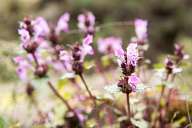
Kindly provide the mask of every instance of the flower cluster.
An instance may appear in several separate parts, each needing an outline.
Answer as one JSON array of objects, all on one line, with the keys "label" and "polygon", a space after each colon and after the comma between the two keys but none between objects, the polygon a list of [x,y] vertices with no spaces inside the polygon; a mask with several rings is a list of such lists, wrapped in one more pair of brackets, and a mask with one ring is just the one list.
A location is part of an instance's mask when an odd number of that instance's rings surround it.
[{"label": "flower cluster", "polygon": [[189,57],[190,56],[183,51],[184,47],[183,45],[176,43],[175,46],[174,54],[176,59],[176,63],[181,63],[179,62],[185,59],[188,59]]},{"label": "flower cluster", "polygon": [[167,80],[168,78],[168,77],[176,74],[182,71],[181,67],[180,69],[180,64],[184,59],[188,59],[189,57],[183,50],[184,47],[180,44],[175,44],[174,55],[172,56],[167,56],[165,60],[165,67],[167,75]]},{"label": "flower cluster", "polygon": [[[26,63],[29,63],[32,68],[33,63],[32,65],[33,60],[35,63],[35,68],[33,71],[35,75],[39,77],[43,77],[46,76],[48,70],[48,66],[47,64],[51,62],[45,59],[46,58],[41,57],[41,51],[46,48],[47,51],[51,50],[50,49],[48,42],[49,40],[53,44],[57,44],[58,42],[58,38],[61,32],[67,32],[69,29],[68,23],[70,18],[70,16],[68,13],[64,13],[59,19],[55,27],[50,28],[46,20],[42,17],[37,17],[36,19],[32,20],[32,19],[28,17],[24,18],[24,20],[20,22],[20,27],[18,30],[18,32],[20,36],[21,43],[21,47],[26,51],[28,55],[27,55],[29,59],[16,59],[19,58],[23,58],[19,56],[15,58],[15,62],[18,66],[17,72],[22,80],[25,78],[26,79],[28,75],[27,74],[29,68],[26,68]],[[58,47],[60,48],[59,46],[55,45],[53,45],[56,53],[58,51]]]},{"label": "flower cluster", "polygon": [[72,50],[71,52],[69,51],[64,50],[60,51],[60,59],[62,62],[67,71],[70,72],[74,71],[77,74],[82,74],[83,70],[83,61],[86,55],[92,55],[94,54],[93,49],[90,44],[93,42],[93,36],[91,35],[87,35],[83,40],[81,45],[77,43],[76,44],[72,46]]},{"label": "flower cluster", "polygon": [[130,43],[127,48],[127,49],[126,53],[122,48],[120,49],[116,52],[116,56],[117,56],[119,60],[119,64],[122,70],[123,76],[121,80],[119,81],[118,86],[121,88],[122,92],[126,93],[130,93],[136,91],[136,87],[139,82],[139,78],[134,74],[136,66],[137,66],[137,64],[139,57],[138,53],[137,44],[133,43]]},{"label": "flower cluster", "polygon": [[78,25],[79,29],[85,33],[86,34],[94,34],[95,28],[94,29],[95,21],[95,17],[92,12],[87,11],[85,12],[84,13],[79,15],[78,18]]}]

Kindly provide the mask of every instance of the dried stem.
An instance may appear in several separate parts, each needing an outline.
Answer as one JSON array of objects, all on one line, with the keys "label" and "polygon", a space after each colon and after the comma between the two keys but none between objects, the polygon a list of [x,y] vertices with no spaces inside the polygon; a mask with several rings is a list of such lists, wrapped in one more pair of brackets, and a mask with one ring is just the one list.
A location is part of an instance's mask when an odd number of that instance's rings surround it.
[{"label": "dried stem", "polygon": [[89,89],[87,84],[82,74],[79,74],[80,77],[88,93],[90,97],[93,101],[93,102],[96,107],[96,102],[95,98]]},{"label": "dried stem", "polygon": [[69,111],[73,111],[74,113],[74,111],[67,101],[67,100],[64,99],[54,87],[50,81],[48,81],[48,84],[50,88],[55,95],[56,96],[63,102],[68,109]]}]

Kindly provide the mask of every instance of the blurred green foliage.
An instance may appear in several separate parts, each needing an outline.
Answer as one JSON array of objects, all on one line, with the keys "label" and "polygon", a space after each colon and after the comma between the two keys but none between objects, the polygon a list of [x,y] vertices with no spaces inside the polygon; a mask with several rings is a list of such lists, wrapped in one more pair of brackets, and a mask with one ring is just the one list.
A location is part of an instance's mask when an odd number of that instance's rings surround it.
[{"label": "blurred green foliage", "polygon": [[[172,44],[177,41],[178,36],[182,35],[191,36],[192,34],[192,0],[146,0],[108,0],[52,0],[35,0],[31,1],[27,0],[2,0],[0,7],[0,28],[1,32],[0,35],[0,39],[13,40],[18,39],[18,35],[16,34],[16,30],[18,26],[18,21],[27,16],[33,16],[31,17],[41,16],[45,17],[51,21],[56,21],[61,14],[66,11],[70,12],[72,17],[71,26],[72,28],[76,28],[76,18],[79,13],[85,10],[91,10],[96,16],[97,24],[116,21],[121,21],[132,20],[136,18],[144,18],[149,20],[149,38],[151,46],[147,54],[151,59],[155,60],[156,56],[155,55],[151,56],[151,53],[169,52],[173,49]],[[118,33],[118,31],[116,32],[116,28],[114,29],[106,28],[105,33]],[[122,29],[126,28],[120,28],[122,32],[121,31],[121,36],[126,38],[128,41],[127,37],[130,33],[125,33]],[[132,29],[128,27],[127,29]]]}]

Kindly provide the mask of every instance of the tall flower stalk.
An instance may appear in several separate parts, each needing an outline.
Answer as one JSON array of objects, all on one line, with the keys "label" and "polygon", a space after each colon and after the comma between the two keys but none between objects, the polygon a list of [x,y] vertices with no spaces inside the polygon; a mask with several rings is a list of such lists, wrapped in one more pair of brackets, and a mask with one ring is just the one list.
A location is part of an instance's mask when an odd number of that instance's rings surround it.
[{"label": "tall flower stalk", "polygon": [[72,72],[79,76],[80,76],[81,79],[85,87],[87,92],[88,92],[89,96],[93,101],[94,105],[96,105],[95,97],[94,97],[89,88],[83,76],[84,67],[83,66],[84,59],[86,55],[93,55],[94,53],[92,46],[91,48],[91,44],[93,41],[93,37],[92,35],[88,35],[83,39],[82,44],[82,45],[78,43],[74,44],[71,48],[72,48],[71,51],[68,51],[64,50],[60,51],[60,59],[63,63],[68,72]]},{"label": "tall flower stalk", "polygon": [[79,74],[80,77],[88,93],[90,98],[92,99],[95,106],[96,106],[97,102],[96,104],[96,98],[95,97],[90,90],[84,78],[83,74]]},{"label": "tall flower stalk", "polygon": [[[165,60],[165,72],[166,70],[165,77],[165,81],[175,82],[174,81],[174,80],[177,74],[181,72],[182,70],[180,66],[180,64],[183,60],[188,58],[188,55],[184,53],[183,48],[183,46],[179,44],[175,44],[175,46],[174,55],[171,56],[167,56]],[[163,121],[167,121],[166,118],[164,118],[161,111],[162,111],[161,101],[163,98],[166,88],[167,90],[166,85],[163,85],[162,88],[159,100],[158,102],[159,102],[158,110],[160,114],[158,117],[159,119],[160,125],[163,127],[164,124]],[[167,113],[168,113],[170,104],[171,102],[171,97],[173,89],[174,88],[170,88],[168,91],[166,101],[165,99],[165,104],[164,108],[166,112]],[[156,119],[154,124],[157,125],[157,119]]]},{"label": "tall flower stalk", "polygon": [[130,104],[130,100],[129,93],[126,93],[127,103],[127,111],[128,119],[130,122],[131,115]]},{"label": "tall flower stalk", "polygon": [[122,71],[122,77],[120,81],[119,79],[118,85],[123,93],[125,93],[127,100],[127,111],[128,121],[130,122],[131,117],[130,102],[130,96],[129,98],[130,93],[135,92],[138,84],[140,80],[139,79],[135,74],[135,68],[136,68],[139,57],[138,54],[137,44],[133,43],[130,43],[127,48],[127,51],[125,51],[121,48],[116,51],[116,56],[118,57],[118,61]]},{"label": "tall flower stalk", "polygon": [[[50,35],[50,30],[47,23],[42,17],[39,17],[34,20],[32,20],[28,18],[24,19],[24,21],[19,24],[21,24],[19,29],[18,32],[20,36],[22,45],[22,47],[27,53],[28,54],[32,56],[32,60],[34,61],[35,65],[34,75],[41,78],[41,77],[45,77],[47,75],[48,67],[48,66],[45,61],[44,63],[40,62],[41,58],[39,58],[38,54],[38,49],[44,40],[44,39],[48,38],[49,33]],[[67,31],[68,29],[68,27],[67,22],[69,18],[68,14],[64,14],[60,19],[55,29],[57,30],[57,34],[58,34],[62,31]],[[74,112],[74,111],[67,101],[67,100],[64,99],[54,87],[52,83],[49,80],[48,85],[53,92],[55,96],[57,96],[65,105],[68,109],[70,111]],[[14,59],[16,63],[18,63],[23,66],[23,64],[24,62],[26,66],[26,61],[22,60],[24,59],[20,57],[18,57]],[[63,20],[65,22],[60,22]],[[33,66],[31,65],[30,65],[31,67]]]},{"label": "tall flower stalk", "polygon": [[68,101],[63,98],[55,88],[51,82],[49,81],[48,80],[48,85],[54,94],[56,96],[61,100],[68,109],[70,111],[74,112],[74,111],[68,102]]}]

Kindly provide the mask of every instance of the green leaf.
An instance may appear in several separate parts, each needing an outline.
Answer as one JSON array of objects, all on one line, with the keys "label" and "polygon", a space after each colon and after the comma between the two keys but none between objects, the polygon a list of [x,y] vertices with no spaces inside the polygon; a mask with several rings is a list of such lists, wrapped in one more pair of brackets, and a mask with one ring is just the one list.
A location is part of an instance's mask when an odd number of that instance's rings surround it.
[{"label": "green leaf", "polygon": [[3,118],[1,116],[0,118],[0,128],[5,128],[5,122]]},{"label": "green leaf", "polygon": [[158,64],[154,64],[153,66],[155,69],[159,69],[164,68],[164,65],[161,63],[156,63]]},{"label": "green leaf", "polygon": [[107,66],[111,64],[110,61],[110,59],[108,55],[104,55],[106,56],[102,56],[101,61],[102,61],[102,65],[105,66]]},{"label": "green leaf", "polygon": [[67,85],[68,82],[67,79],[61,79],[57,81],[57,86],[60,90],[61,89],[66,85]]},{"label": "green leaf", "polygon": [[87,61],[85,62],[84,63],[84,67],[87,71],[88,70],[92,68],[96,66],[95,65],[94,61]]},{"label": "green leaf", "polygon": [[116,85],[108,85],[104,87],[105,90],[110,93],[117,93],[121,91],[119,87],[115,84]]},{"label": "green leaf", "polygon": [[186,122],[187,118],[186,120],[186,117],[182,116],[184,117],[182,117],[174,122],[173,125],[173,127],[181,127],[181,124],[185,122]]}]

